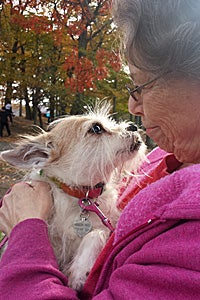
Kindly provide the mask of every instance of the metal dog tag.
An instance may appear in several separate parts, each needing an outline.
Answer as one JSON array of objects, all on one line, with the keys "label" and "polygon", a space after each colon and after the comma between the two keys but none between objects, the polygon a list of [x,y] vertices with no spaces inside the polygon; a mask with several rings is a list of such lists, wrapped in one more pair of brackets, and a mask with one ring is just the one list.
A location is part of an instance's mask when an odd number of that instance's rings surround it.
[{"label": "metal dog tag", "polygon": [[92,230],[92,224],[88,219],[82,218],[83,219],[76,220],[74,221],[73,226],[75,232],[78,236],[82,238],[83,237]]}]

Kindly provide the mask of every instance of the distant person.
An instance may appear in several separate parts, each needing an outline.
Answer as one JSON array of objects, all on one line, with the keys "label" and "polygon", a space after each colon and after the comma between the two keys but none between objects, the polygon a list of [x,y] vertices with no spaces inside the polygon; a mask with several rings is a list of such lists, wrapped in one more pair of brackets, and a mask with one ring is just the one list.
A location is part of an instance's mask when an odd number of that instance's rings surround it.
[{"label": "distant person", "polygon": [[10,131],[8,118],[10,118],[10,116],[11,112],[7,111],[5,107],[4,105],[0,111],[0,136],[3,137],[3,130],[5,126],[8,134],[9,137],[11,135],[11,131]]},{"label": "distant person", "polygon": [[12,109],[11,101],[8,101],[5,106],[5,109],[8,113],[9,111],[9,118],[11,123],[13,123],[13,117],[14,115]]}]

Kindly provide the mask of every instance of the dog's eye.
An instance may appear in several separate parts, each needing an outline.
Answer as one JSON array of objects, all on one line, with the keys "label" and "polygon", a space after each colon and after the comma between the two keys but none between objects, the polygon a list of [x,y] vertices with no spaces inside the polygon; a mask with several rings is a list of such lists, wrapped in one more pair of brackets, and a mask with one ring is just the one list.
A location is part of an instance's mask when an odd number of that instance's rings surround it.
[{"label": "dog's eye", "polygon": [[90,133],[97,134],[102,134],[104,131],[105,133],[105,131],[101,124],[97,123],[96,123],[94,124],[93,124],[91,128],[90,128],[88,132]]}]

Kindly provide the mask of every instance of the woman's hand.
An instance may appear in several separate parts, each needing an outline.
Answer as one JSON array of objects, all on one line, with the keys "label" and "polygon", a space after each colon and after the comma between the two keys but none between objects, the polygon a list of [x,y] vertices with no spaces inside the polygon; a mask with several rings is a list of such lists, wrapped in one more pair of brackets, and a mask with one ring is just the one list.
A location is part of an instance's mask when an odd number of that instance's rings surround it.
[{"label": "woman's hand", "polygon": [[3,198],[3,203],[0,209],[0,230],[4,232],[8,236],[15,225],[22,221],[26,219],[33,218],[37,218],[45,220],[51,215],[53,203],[51,193],[51,188],[48,183],[36,181],[32,181],[31,183],[23,182],[18,183],[13,186],[10,192],[6,194]]}]

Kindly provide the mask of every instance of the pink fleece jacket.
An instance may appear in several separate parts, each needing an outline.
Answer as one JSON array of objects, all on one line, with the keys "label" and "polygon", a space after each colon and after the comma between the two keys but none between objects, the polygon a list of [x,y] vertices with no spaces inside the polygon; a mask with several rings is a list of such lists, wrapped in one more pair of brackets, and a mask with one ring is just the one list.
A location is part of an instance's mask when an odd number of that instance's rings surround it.
[{"label": "pink fleece jacket", "polygon": [[[195,165],[172,173],[149,185],[139,192],[125,208],[120,218],[115,232],[114,243],[107,253],[105,261],[103,265],[92,296],[94,300],[150,299],[154,300],[158,299],[167,300],[200,299],[200,165]],[[23,300],[52,299],[90,299],[86,292],[78,296],[75,291],[67,287],[67,280],[59,270],[48,238],[47,227],[43,221],[36,219],[31,219],[20,223],[12,231],[7,249],[0,264],[0,299],[12,300],[17,299]]]}]

